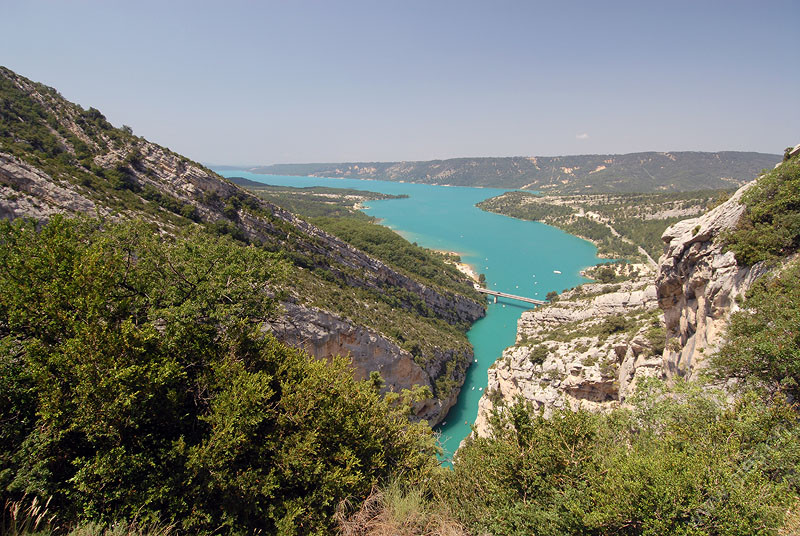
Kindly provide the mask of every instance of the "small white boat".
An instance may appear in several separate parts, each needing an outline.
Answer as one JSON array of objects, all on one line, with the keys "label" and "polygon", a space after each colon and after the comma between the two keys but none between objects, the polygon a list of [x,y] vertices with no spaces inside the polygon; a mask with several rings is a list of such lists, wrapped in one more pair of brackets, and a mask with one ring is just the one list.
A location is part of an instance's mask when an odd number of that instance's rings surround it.
[{"label": "small white boat", "polygon": [[483,391],[483,390],[482,386],[480,389],[479,387],[479,391]]},{"label": "small white boat", "polygon": [[553,273],[556,274],[561,274],[562,272],[558,270],[553,270]]},{"label": "small white boat", "polygon": [[473,385],[472,390],[475,390],[475,388]]},{"label": "small white boat", "polygon": [[476,359],[473,361],[477,363],[479,361]]}]

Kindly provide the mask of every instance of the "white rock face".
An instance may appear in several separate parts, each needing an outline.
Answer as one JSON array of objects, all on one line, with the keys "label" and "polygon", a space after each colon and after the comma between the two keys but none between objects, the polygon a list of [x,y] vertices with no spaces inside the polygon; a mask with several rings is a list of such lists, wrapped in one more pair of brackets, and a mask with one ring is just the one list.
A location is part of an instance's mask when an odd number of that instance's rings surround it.
[{"label": "white rock face", "polygon": [[[562,295],[557,303],[523,313],[518,323],[517,345],[507,349],[489,371],[488,388],[480,401],[476,427],[478,435],[484,436],[489,433],[488,420],[496,402],[513,403],[520,397],[533,404],[547,415],[557,408],[604,410],[618,406],[632,390],[641,377],[661,374],[661,354],[653,351],[653,343],[658,343],[660,319],[652,278],[644,277],[621,285],[599,284],[583,285],[581,293],[573,290]],[[655,328],[656,340],[652,341]]]},{"label": "white rock face", "polygon": [[[378,371],[385,382],[384,391],[398,392],[418,386],[427,387],[433,394],[436,390],[434,385],[436,378],[446,373],[446,363],[451,360],[457,360],[455,378],[459,385],[463,385],[463,377],[473,355],[471,351],[464,351],[462,355],[452,350],[442,352],[433,357],[424,368],[415,361],[412,354],[373,330],[352,324],[324,310],[292,303],[283,302],[284,313],[277,319],[267,323],[265,327],[284,343],[304,350],[318,359],[330,359],[334,356],[344,356],[350,359],[356,379],[367,379],[372,371]],[[416,417],[427,420],[431,425],[437,424],[455,403],[460,389],[456,388],[444,398],[433,398],[422,401],[414,408]]]},{"label": "white rock face", "polygon": [[[95,214],[99,211],[94,202],[83,196],[68,184],[61,186],[51,177],[42,171],[9,154],[0,152],[0,200],[0,218],[12,220],[21,217],[28,217],[40,220],[46,220],[59,213],[68,212],[77,212]],[[99,214],[105,215],[107,211],[100,209]]]},{"label": "white rock face", "polygon": [[[736,226],[745,209],[739,200],[752,183],[742,187],[727,201],[704,215],[676,223],[664,232],[665,253],[660,259],[655,281],[640,280],[625,283],[613,291],[589,298],[578,298],[575,291],[566,292],[555,304],[524,313],[518,324],[518,344],[508,349],[489,371],[489,387],[480,402],[476,428],[479,435],[489,434],[488,417],[498,401],[512,403],[519,397],[542,409],[546,415],[556,408],[585,408],[601,411],[617,407],[632,393],[638,380],[646,376],[690,378],[705,366],[707,358],[721,346],[730,315],[739,308],[737,301],[766,270],[765,265],[739,266],[732,252],[725,252],[720,239],[722,234]],[[596,329],[618,315],[625,315],[629,324],[623,332],[598,337]],[[610,285],[584,285],[584,294],[607,290]]]},{"label": "white rock face", "polygon": [[703,368],[707,357],[715,352],[721,344],[730,314],[738,309],[737,298],[742,297],[755,279],[765,271],[765,266],[742,267],[738,265],[732,252],[724,252],[719,235],[735,227],[745,208],[740,202],[741,196],[753,183],[739,189],[729,200],[700,217],[682,221],[668,228],[662,236],[666,246],[666,252],[660,259],[656,283],[659,305],[664,312],[667,334],[667,343],[663,356],[663,366],[667,377],[692,377],[694,372]]}]

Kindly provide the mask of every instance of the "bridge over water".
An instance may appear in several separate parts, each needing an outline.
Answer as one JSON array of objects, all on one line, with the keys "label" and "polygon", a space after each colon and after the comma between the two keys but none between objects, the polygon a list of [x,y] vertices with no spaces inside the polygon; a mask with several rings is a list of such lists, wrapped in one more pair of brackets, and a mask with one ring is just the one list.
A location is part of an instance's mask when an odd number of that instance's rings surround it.
[{"label": "bridge over water", "polygon": [[475,289],[479,292],[485,294],[494,296],[494,302],[497,303],[497,298],[500,297],[517,300],[520,301],[539,305],[546,304],[546,301],[529,298],[491,290],[484,288],[476,286]]}]

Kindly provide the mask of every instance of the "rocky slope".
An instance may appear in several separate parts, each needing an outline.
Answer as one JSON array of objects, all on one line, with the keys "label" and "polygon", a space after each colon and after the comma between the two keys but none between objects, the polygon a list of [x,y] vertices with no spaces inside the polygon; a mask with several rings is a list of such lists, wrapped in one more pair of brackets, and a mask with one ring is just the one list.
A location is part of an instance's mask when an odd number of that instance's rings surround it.
[{"label": "rocky slope", "polygon": [[520,397],[549,413],[554,408],[565,407],[603,410],[623,403],[632,392],[639,378],[646,376],[693,378],[722,343],[728,321],[754,280],[768,270],[764,263],[740,267],[731,251],[726,251],[721,239],[725,232],[735,227],[745,209],[741,202],[742,195],[753,183],[742,187],[728,200],[701,216],[681,221],[669,227],[661,236],[666,246],[656,273],[616,285],[588,284],[563,294],[556,303],[524,313],[518,323],[517,344],[506,351],[489,372],[489,386],[481,401],[476,427],[478,435],[486,435],[490,412],[499,403],[512,403]]},{"label": "rocky slope", "polygon": [[[205,225],[211,232],[227,234],[278,253],[291,261],[295,272],[287,287],[274,289],[276,294],[288,296],[283,315],[272,324],[276,334],[287,342],[308,347],[316,357],[325,358],[338,353],[350,353],[360,377],[376,369],[385,375],[388,388],[397,390],[419,384],[430,388],[434,397],[419,408],[419,415],[437,423],[456,397],[472,353],[461,329],[484,315],[484,305],[473,298],[471,284],[464,279],[464,294],[427,285],[372,257],[286,211],[252,195],[200,165],[133,134],[127,129],[116,129],[95,109],[86,110],[63,99],[57,92],[0,67],[0,216],[11,220],[24,217],[46,220],[56,214],[82,214],[116,219],[141,218],[152,222],[167,233],[186,225]],[[343,290],[357,292],[360,303],[386,312],[380,316],[311,307],[323,295],[335,295]],[[414,356],[401,346],[396,334],[404,332],[409,323],[424,327],[419,332],[440,334],[418,342]]]},{"label": "rocky slope", "polygon": [[630,394],[641,377],[660,374],[663,337],[662,322],[650,273],[642,266],[643,275],[620,284],[588,284],[562,294],[557,302],[523,313],[518,323],[517,340],[488,371],[488,387],[480,401],[476,427],[479,436],[488,433],[488,417],[497,403],[512,404],[519,399],[532,403],[547,415],[555,408],[584,408],[599,410],[615,407]]},{"label": "rocky slope", "polygon": [[[373,330],[344,321],[341,317],[320,309],[293,303],[283,302],[284,315],[267,324],[267,328],[288,344],[303,349],[315,357],[324,359],[337,355],[347,355],[351,357],[356,379],[368,379],[372,371],[378,371],[386,383],[383,389],[397,391],[418,386],[427,387],[431,393],[437,392],[436,380],[446,376],[461,386],[473,355],[469,349],[440,349],[422,366],[415,360],[413,355],[385,336]],[[415,408],[416,415],[431,422],[438,422],[456,402],[460,389],[451,389],[447,394],[420,402]],[[452,370],[448,371],[448,363]]]}]

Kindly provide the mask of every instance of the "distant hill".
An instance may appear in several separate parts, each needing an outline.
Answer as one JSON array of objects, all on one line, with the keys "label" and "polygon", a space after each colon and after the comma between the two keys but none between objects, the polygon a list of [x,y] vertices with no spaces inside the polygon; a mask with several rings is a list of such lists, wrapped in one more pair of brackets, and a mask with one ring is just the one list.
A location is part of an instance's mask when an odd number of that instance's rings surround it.
[{"label": "distant hill", "polygon": [[283,164],[252,168],[253,172],[266,174],[360,178],[448,185],[517,188],[556,193],[590,193],[594,192],[637,193],[734,188],[750,180],[765,168],[771,168],[782,159],[780,155],[751,152],[648,152],[617,155],[586,155],[543,157],[463,158],[417,162],[368,162],[305,164]]},{"label": "distant hill", "polygon": [[[239,186],[247,188],[251,188],[266,187],[265,183],[255,181],[241,177],[228,177],[227,180]],[[225,169],[223,168],[216,168],[219,169]]]}]

